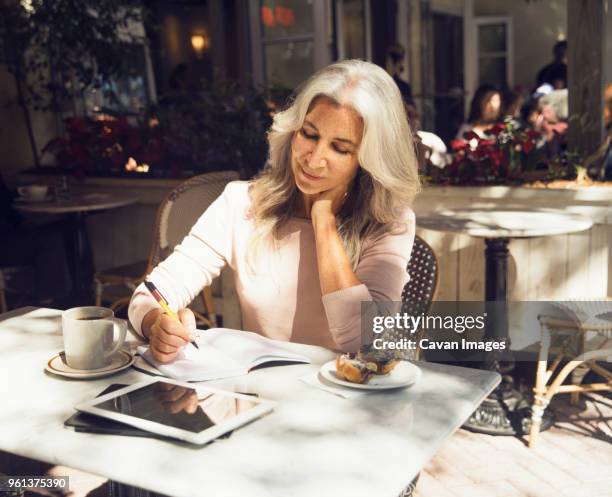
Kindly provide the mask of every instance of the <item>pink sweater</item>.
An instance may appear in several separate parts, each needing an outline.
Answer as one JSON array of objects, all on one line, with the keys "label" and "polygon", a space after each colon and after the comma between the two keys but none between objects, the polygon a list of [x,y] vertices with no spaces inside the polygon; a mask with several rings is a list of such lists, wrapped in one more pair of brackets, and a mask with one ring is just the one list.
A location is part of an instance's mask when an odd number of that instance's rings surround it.
[{"label": "pink sweater", "polygon": [[[253,271],[247,267],[247,248],[254,224],[246,216],[250,206],[247,182],[231,182],[222,194],[204,213],[171,255],[154,269],[150,277],[174,311],[185,307],[218,275],[227,263],[234,271],[236,289],[241,306],[244,329],[257,332],[269,338],[315,345],[347,351],[356,351],[361,344],[360,309],[362,301],[381,300],[400,301],[402,289],[408,280],[406,269],[415,234],[414,213],[407,208],[405,218],[407,230],[400,234],[387,234],[374,240],[365,240],[356,273],[362,284],[323,295],[320,290],[314,233],[310,219],[291,218],[281,230],[277,250],[268,249],[262,244]],[[141,284],[134,293],[129,308],[129,320],[140,334],[143,317],[151,310],[160,306]]]}]

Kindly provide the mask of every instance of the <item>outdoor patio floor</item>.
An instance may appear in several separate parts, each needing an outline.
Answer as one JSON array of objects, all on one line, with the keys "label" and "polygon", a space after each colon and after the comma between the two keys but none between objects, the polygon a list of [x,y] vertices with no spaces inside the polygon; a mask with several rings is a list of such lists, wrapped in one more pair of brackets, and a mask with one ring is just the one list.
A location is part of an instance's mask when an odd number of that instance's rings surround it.
[{"label": "outdoor patio floor", "polygon": [[461,429],[447,441],[422,472],[417,486],[416,497],[612,497],[612,395],[607,392],[600,394],[593,393],[582,395],[580,405],[574,407],[569,404],[569,395],[559,395],[554,397],[549,408],[555,412],[556,422],[552,428],[540,434],[537,447],[528,449],[525,442],[515,437],[499,437],[474,433]]}]

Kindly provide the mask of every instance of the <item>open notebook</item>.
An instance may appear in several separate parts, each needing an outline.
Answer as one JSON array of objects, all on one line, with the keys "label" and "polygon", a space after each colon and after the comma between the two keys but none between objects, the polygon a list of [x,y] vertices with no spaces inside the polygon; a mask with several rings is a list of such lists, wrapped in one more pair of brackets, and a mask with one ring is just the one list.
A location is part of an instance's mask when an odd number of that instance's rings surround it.
[{"label": "open notebook", "polygon": [[164,375],[170,378],[186,381],[202,381],[240,376],[248,373],[250,369],[265,363],[280,362],[310,363],[310,359],[304,356],[290,351],[279,342],[251,332],[222,328],[215,328],[207,330],[198,330],[199,335],[196,341],[200,349],[190,345],[184,346],[174,362],[167,364],[161,364],[152,357],[147,346],[139,346],[138,351],[145,360],[154,366]]}]

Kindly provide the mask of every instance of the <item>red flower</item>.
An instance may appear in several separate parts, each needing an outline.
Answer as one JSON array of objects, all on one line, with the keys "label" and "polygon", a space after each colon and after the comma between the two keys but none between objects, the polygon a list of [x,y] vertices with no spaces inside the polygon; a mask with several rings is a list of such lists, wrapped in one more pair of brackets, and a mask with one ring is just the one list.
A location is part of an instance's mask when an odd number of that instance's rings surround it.
[{"label": "red flower", "polygon": [[95,166],[94,162],[87,152],[86,148],[78,144],[71,144],[66,151],[66,155],[70,161],[83,171],[90,171],[94,170]]},{"label": "red flower", "polygon": [[289,8],[281,6],[277,6],[275,9],[275,17],[279,24],[285,27],[292,26],[295,22],[295,16],[293,10]]},{"label": "red flower", "polygon": [[497,143],[495,139],[486,139],[483,138],[479,139],[477,147],[491,147],[496,146]]},{"label": "red flower", "polygon": [[485,131],[486,134],[491,134],[497,136],[503,131],[506,129],[506,125],[503,123],[497,123]]},{"label": "red flower", "polygon": [[261,16],[262,22],[269,28],[273,28],[276,24],[276,20],[275,22],[274,14],[271,8],[267,6],[262,6],[261,9]]},{"label": "red flower", "polygon": [[466,131],[463,135],[464,139],[469,142],[470,141],[474,139],[478,140],[480,138],[475,132],[471,131]]},{"label": "red flower", "polygon": [[75,118],[67,120],[66,124],[67,130],[71,133],[81,133],[87,130],[88,124],[84,119],[80,118]]},{"label": "red flower", "polygon": [[495,170],[499,170],[503,162],[504,158],[504,154],[502,150],[498,148],[491,147],[487,152],[488,157],[492,165]]},{"label": "red flower", "polygon": [[528,154],[533,150],[535,145],[533,140],[529,139],[527,139],[521,143],[522,150],[526,153]]},{"label": "red flower", "polygon": [[526,130],[526,133],[529,138],[533,140],[540,138],[540,133],[537,131],[531,128],[530,128]]},{"label": "red flower", "polygon": [[468,142],[466,140],[460,139],[453,139],[455,140],[451,140],[450,144],[452,149],[455,151],[465,150],[468,146]]},{"label": "red flower", "polygon": [[489,154],[489,147],[481,146],[480,146],[473,150],[472,153],[473,159],[477,161],[481,161],[487,158]]},{"label": "red flower", "polygon": [[71,140],[73,139],[79,141],[86,139],[87,135],[91,133],[91,124],[84,119],[80,118],[74,118],[66,121],[66,128],[69,136]]}]

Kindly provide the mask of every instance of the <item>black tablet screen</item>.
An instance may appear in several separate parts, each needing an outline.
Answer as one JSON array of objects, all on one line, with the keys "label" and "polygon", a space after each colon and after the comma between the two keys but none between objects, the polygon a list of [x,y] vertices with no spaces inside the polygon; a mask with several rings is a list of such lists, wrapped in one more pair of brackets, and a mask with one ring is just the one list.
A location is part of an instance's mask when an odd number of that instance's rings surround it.
[{"label": "black tablet screen", "polygon": [[199,395],[195,389],[181,386],[163,381],[159,381],[95,405],[97,408],[119,413],[197,433],[255,407],[257,403],[247,399],[237,398],[211,392],[205,392]]}]

